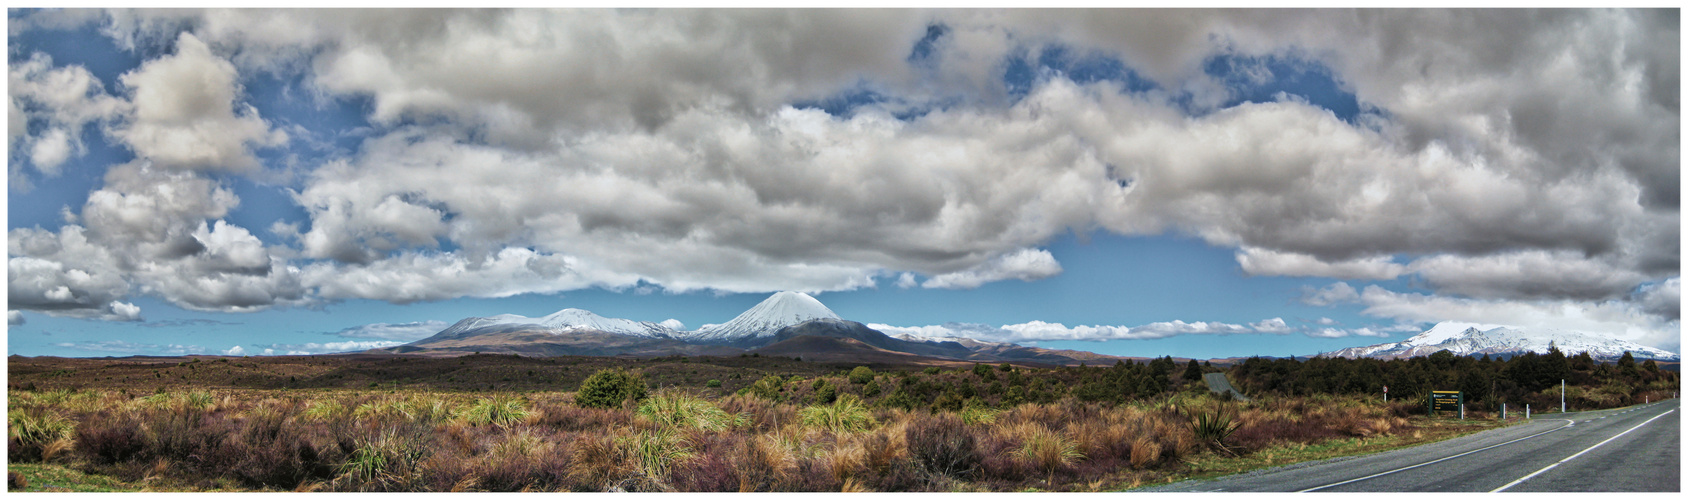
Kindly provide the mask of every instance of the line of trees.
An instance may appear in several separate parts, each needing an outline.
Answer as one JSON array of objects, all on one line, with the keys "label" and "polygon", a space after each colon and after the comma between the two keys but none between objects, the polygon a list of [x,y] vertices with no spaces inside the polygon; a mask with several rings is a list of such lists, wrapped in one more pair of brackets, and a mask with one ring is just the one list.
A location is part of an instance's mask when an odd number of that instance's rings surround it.
[{"label": "line of trees", "polygon": [[1483,409],[1498,409],[1501,403],[1557,406],[1560,381],[1565,381],[1570,406],[1583,408],[1618,406],[1640,402],[1654,392],[1674,392],[1679,386],[1679,374],[1662,370],[1652,359],[1639,363],[1627,352],[1614,364],[1599,363],[1586,353],[1568,356],[1554,346],[1546,354],[1526,353],[1506,360],[1485,355],[1480,358],[1458,356],[1444,350],[1428,356],[1393,360],[1333,358],[1318,357],[1304,360],[1250,358],[1231,369],[1231,380],[1246,392],[1289,395],[1330,394],[1380,394],[1387,385],[1393,398],[1422,398],[1431,390],[1463,390],[1467,404]]}]

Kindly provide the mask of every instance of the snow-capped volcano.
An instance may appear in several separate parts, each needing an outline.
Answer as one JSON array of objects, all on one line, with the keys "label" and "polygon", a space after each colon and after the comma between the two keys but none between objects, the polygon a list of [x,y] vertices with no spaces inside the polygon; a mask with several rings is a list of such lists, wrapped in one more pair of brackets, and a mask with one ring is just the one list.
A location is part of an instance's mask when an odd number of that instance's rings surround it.
[{"label": "snow-capped volcano", "polygon": [[1568,356],[1586,352],[1596,360],[1609,361],[1618,359],[1626,351],[1636,358],[1678,362],[1681,358],[1675,353],[1641,345],[1625,340],[1601,337],[1583,333],[1548,329],[1527,331],[1506,326],[1451,322],[1443,322],[1419,334],[1400,342],[1350,348],[1322,354],[1326,356],[1358,358],[1365,357],[1389,359],[1422,356],[1445,350],[1459,356],[1500,355],[1516,355],[1526,352],[1547,353],[1550,346],[1556,346]]},{"label": "snow-capped volcano", "polygon": [[567,308],[540,318],[532,318],[511,314],[488,317],[473,317],[462,320],[440,332],[434,337],[443,338],[455,337],[468,333],[492,329],[507,330],[518,328],[560,334],[576,331],[598,331],[647,338],[674,338],[678,336],[676,330],[659,323],[604,317],[583,309]]},{"label": "snow-capped volcano", "polygon": [[813,297],[799,292],[783,291],[774,294],[760,303],[727,322],[719,325],[708,325],[694,332],[681,332],[684,341],[700,343],[723,343],[758,337],[771,337],[782,328],[797,325],[810,320],[821,319],[841,320],[839,316]]}]

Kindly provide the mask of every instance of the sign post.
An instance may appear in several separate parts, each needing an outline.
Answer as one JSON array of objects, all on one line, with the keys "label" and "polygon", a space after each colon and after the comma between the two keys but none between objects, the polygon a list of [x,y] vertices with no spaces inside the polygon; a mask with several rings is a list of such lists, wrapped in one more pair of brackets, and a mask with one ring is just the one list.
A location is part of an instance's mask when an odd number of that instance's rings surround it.
[{"label": "sign post", "polygon": [[1429,407],[1432,416],[1441,411],[1460,412],[1463,418],[1463,391],[1432,391],[1430,396]]}]

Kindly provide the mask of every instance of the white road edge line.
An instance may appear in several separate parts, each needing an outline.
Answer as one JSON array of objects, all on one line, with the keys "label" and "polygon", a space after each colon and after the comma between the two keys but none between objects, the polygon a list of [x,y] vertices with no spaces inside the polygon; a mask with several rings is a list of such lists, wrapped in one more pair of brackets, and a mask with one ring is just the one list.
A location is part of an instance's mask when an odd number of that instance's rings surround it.
[{"label": "white road edge line", "polygon": [[1498,488],[1490,491],[1489,493],[1500,492],[1534,477],[1558,466],[1603,445],[1664,416],[1676,411],[1674,408],[1645,421],[1640,424],[1577,453],[1534,472]]},{"label": "white road edge line", "polygon": [[1469,451],[1435,460],[1362,477],[1297,491],[1297,493],[1310,492],[1378,477],[1424,466],[1479,452],[1529,439],[1567,428],[1575,423],[1570,420],[1561,420],[1567,423],[1560,427],[1529,436],[1475,450]]}]

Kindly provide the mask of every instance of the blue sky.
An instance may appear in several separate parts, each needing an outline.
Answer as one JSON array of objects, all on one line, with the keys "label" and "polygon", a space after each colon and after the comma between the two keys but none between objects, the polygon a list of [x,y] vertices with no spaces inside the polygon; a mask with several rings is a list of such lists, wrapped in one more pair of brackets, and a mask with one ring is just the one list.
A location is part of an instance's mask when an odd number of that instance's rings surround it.
[{"label": "blue sky", "polygon": [[[887,328],[1139,356],[1301,355],[1402,339],[1442,320],[1582,331],[1680,350],[1677,54],[1635,49],[1676,44],[1677,19],[1648,11],[1489,12],[1492,29],[1477,30],[1448,11],[1339,12],[1223,11],[654,11],[133,12],[9,10],[8,353],[71,356],[319,352],[386,346],[422,337],[462,317],[512,313],[537,317],[569,306],[636,320],[678,319],[689,328],[725,321],[777,290],[809,291],[844,317]],[[1582,127],[1542,125],[1577,116]],[[1187,14],[1174,29],[1157,17]]]}]

